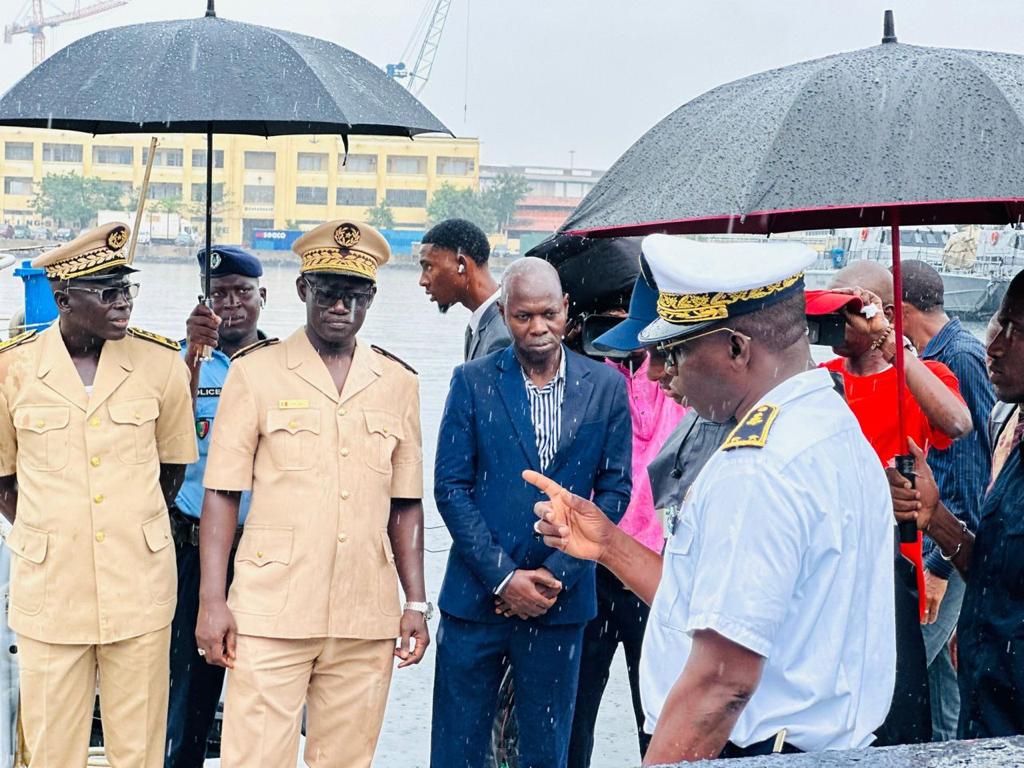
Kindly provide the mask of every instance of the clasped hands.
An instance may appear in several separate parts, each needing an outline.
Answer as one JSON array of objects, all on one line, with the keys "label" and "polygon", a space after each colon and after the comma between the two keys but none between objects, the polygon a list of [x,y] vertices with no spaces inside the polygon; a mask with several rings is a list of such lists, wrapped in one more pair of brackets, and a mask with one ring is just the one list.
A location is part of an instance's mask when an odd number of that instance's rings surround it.
[{"label": "clasped hands", "polygon": [[[538,502],[533,510],[539,519],[534,530],[541,534],[545,544],[576,558],[595,561],[600,560],[616,527],[595,504],[564,489],[556,482],[532,470],[523,471],[523,478],[548,496],[549,501]],[[533,618],[543,615],[554,605],[562,586],[545,568],[532,571],[517,570],[501,595],[496,598],[496,613],[509,617],[515,615],[522,619]]]}]

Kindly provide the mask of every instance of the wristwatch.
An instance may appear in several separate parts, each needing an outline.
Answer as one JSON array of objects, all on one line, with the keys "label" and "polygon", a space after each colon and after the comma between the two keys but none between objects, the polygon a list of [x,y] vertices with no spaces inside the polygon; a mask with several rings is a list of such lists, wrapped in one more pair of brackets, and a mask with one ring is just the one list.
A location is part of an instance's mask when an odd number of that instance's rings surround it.
[{"label": "wristwatch", "polygon": [[429,602],[406,602],[403,607],[403,611],[414,611],[422,613],[425,619],[429,621],[433,617],[434,611],[433,603]]}]

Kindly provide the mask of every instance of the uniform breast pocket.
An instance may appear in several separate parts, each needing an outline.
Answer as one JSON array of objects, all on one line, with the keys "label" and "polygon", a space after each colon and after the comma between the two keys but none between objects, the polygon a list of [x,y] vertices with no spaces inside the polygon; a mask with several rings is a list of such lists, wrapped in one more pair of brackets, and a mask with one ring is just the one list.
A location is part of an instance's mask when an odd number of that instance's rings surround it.
[{"label": "uniform breast pocket", "polygon": [[266,430],[271,453],[275,465],[278,469],[287,471],[308,470],[315,466],[317,459],[317,443],[321,430],[320,411],[316,409],[269,409],[266,418]]},{"label": "uniform breast pocket", "polygon": [[142,464],[156,459],[156,446],[155,431],[156,421],[159,415],[159,404],[155,398],[140,398],[108,404],[108,411],[110,418],[114,425],[118,456],[124,464]]},{"label": "uniform breast pocket", "polygon": [[56,471],[65,468],[69,458],[69,435],[70,409],[65,406],[25,406],[17,410],[15,418],[17,431],[19,459],[30,469],[45,471]]},{"label": "uniform breast pocket", "polygon": [[231,590],[231,610],[255,615],[272,616],[279,614],[284,608],[288,597],[290,582],[290,564],[293,542],[293,527],[255,525],[246,525],[235,559],[234,579]]},{"label": "uniform breast pocket", "polygon": [[687,517],[680,517],[677,521],[674,533],[666,543],[661,584],[659,588],[659,594],[665,589],[664,594],[672,596],[670,600],[656,600],[659,622],[678,631],[685,631],[689,620],[689,597],[692,591],[694,562],[693,551],[695,529],[692,521]]},{"label": "uniform breast pocket", "polygon": [[372,469],[381,473],[390,474],[392,470],[392,458],[400,440],[403,439],[400,420],[392,413],[380,410],[366,410],[364,414],[368,437],[367,448],[365,452],[365,459],[368,466]]}]

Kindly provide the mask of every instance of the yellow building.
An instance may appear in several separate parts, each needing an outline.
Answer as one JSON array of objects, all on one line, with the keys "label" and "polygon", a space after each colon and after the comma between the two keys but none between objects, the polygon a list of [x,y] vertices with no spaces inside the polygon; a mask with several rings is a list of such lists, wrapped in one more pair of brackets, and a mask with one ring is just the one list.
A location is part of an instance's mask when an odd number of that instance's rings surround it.
[{"label": "yellow building", "polygon": [[[445,183],[461,188],[479,189],[479,140],[442,137],[350,137],[347,163],[339,136],[289,136],[269,138],[231,135],[214,136],[214,201],[215,237],[232,242],[250,242],[253,229],[306,229],[331,218],[365,219],[367,209],[386,200],[393,214],[396,228],[422,230],[427,222],[426,206],[433,192]],[[126,194],[141,186],[151,137],[147,135],[96,135],[39,129],[1,128],[0,175],[3,179],[0,209],[4,222],[14,224],[42,223],[31,209],[31,199],[44,175],[72,172],[118,185]],[[203,207],[206,179],[206,139],[204,135],[170,134],[160,136],[150,181],[148,200],[181,199],[194,213]],[[194,216],[194,222],[200,230],[203,216]]]}]

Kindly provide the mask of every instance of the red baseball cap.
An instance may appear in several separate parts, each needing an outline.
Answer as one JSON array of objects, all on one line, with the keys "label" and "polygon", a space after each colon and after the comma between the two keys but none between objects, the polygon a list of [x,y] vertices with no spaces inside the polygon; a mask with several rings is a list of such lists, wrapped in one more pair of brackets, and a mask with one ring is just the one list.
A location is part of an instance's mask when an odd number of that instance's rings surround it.
[{"label": "red baseball cap", "polygon": [[863,305],[862,300],[857,296],[846,293],[826,290],[806,290],[806,315],[822,315],[836,313],[849,305],[853,311],[859,311]]}]

